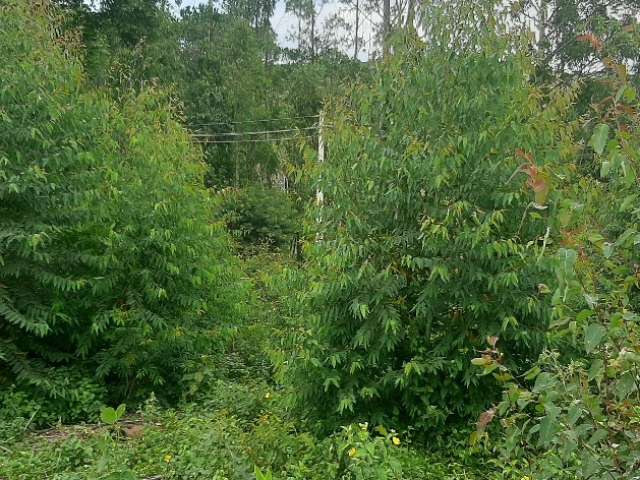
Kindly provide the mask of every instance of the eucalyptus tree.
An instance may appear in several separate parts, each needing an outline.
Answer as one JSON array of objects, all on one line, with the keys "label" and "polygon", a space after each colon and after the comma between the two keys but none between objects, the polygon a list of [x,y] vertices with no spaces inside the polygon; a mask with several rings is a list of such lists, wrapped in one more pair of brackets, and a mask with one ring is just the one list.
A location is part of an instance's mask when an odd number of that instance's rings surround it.
[{"label": "eucalyptus tree", "polygon": [[525,0],[512,4],[513,12],[520,21],[528,24],[531,30],[535,31],[539,63],[561,73],[568,73],[581,77],[590,76],[604,72],[604,67],[600,61],[603,55],[637,68],[640,48],[640,28],[638,24],[638,15],[640,11],[640,2],[635,0]]}]

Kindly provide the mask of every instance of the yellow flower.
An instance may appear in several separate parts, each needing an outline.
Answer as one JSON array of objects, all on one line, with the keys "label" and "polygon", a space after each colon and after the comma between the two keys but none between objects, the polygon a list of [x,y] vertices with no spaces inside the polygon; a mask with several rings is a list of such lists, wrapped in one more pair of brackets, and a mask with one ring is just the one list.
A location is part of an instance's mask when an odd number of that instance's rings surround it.
[{"label": "yellow flower", "polygon": [[164,462],[169,463],[171,462],[173,457],[172,456],[171,454],[166,454],[163,458]]},{"label": "yellow flower", "polygon": [[348,456],[351,458],[355,457],[357,452],[356,448],[354,447],[352,447],[348,452]]},{"label": "yellow flower", "polygon": [[399,437],[395,436],[391,438],[394,445],[399,446],[401,442],[400,441]]},{"label": "yellow flower", "polygon": [[270,399],[271,395],[268,391],[267,393],[266,393],[264,398],[266,399]]}]

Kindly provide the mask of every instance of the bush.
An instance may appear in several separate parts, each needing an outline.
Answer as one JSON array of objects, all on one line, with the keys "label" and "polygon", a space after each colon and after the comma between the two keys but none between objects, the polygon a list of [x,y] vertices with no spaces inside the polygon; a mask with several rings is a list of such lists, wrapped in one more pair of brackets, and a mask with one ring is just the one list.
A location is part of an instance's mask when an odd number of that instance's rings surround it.
[{"label": "bush", "polygon": [[[640,137],[637,132],[640,125],[639,104],[636,90],[628,81],[625,68],[605,61],[611,69],[609,77],[602,81],[602,92],[611,94],[596,105],[588,124],[592,139],[580,148],[573,162],[557,166],[555,172],[564,179],[562,208],[554,219],[558,258],[557,279],[552,286],[554,293],[554,316],[549,335],[552,340],[550,347],[524,377],[511,375],[508,369],[489,358],[484,368],[498,367],[506,381],[503,399],[492,411],[500,416],[505,429],[498,437],[498,446],[504,458],[526,458],[532,479],[637,479],[640,465],[640,279],[637,261],[640,236],[640,212],[637,208]],[[577,165],[590,156],[599,173],[581,172]],[[487,437],[482,431],[478,438]]]},{"label": "bush", "polygon": [[8,421],[18,418],[22,418],[31,422],[35,420],[36,425],[53,424],[60,421],[65,422],[96,420],[100,409],[104,404],[107,394],[105,386],[77,367],[60,367],[50,374],[48,386],[52,386],[52,390],[44,390],[38,387],[20,384],[18,388],[16,385],[4,389],[0,394],[0,421]]},{"label": "bush", "polygon": [[179,127],[169,100],[154,90],[123,97],[118,105],[103,93],[90,90],[85,84],[80,64],[65,47],[65,39],[55,36],[55,21],[50,21],[45,8],[11,0],[0,6],[0,78],[0,231],[0,385],[38,390],[49,398],[65,398],[68,381],[53,372],[71,371],[81,364],[89,379],[109,385],[112,395],[132,397],[143,390],[165,385],[161,391],[171,397],[186,357],[209,344],[203,333],[213,323],[233,314],[244,289],[238,288],[224,233],[212,222],[213,204],[202,183],[204,169],[198,151],[192,147],[188,134]]},{"label": "bush", "polygon": [[278,189],[259,186],[251,186],[235,190],[230,189],[223,192],[223,200],[221,206],[222,214],[231,233],[246,247],[266,247],[274,249],[288,248],[296,240],[301,227],[301,214],[290,194]]},{"label": "bush", "polygon": [[298,405],[315,405],[322,418],[333,412],[341,423],[345,419],[364,419],[389,425],[409,421],[419,429],[428,428],[450,417],[477,414],[501,391],[492,376],[475,377],[470,362],[476,351],[486,349],[488,336],[504,347],[505,362],[524,372],[545,345],[545,332],[550,319],[550,301],[543,286],[552,276],[552,267],[544,255],[547,212],[554,206],[546,164],[561,155],[566,130],[561,121],[567,98],[548,98],[528,83],[530,60],[511,53],[504,39],[491,35],[469,41],[475,47],[460,51],[445,46],[415,47],[394,56],[380,70],[372,86],[356,86],[347,98],[335,106],[330,122],[336,127],[328,137],[329,159],[317,176],[326,200],[324,207],[313,215],[323,218],[317,232],[324,240],[309,246],[314,279],[313,304],[316,314],[310,320],[306,344],[284,377],[294,378]]}]

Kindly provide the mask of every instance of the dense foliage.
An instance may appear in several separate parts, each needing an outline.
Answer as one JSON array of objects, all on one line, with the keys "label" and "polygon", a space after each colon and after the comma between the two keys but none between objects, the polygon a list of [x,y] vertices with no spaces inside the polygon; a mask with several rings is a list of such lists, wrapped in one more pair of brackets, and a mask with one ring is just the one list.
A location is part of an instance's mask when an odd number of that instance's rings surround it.
[{"label": "dense foliage", "polygon": [[504,457],[528,456],[532,458],[531,469],[536,478],[547,479],[600,478],[631,479],[640,466],[640,359],[638,321],[638,266],[635,261],[639,236],[637,200],[638,148],[638,111],[637,91],[630,85],[626,68],[605,59],[610,69],[608,77],[600,83],[602,90],[610,93],[592,112],[590,122],[593,127],[590,142],[582,147],[582,153],[591,156],[592,162],[600,167],[595,175],[581,173],[574,163],[554,167],[557,173],[564,172],[563,208],[558,212],[553,235],[560,246],[552,325],[550,330],[551,346],[523,379],[512,375],[493,353],[484,356],[481,363],[485,369],[500,368],[506,381],[503,401],[488,413],[487,421],[496,413],[501,414],[506,430],[506,442],[501,446]]},{"label": "dense foliage", "polygon": [[299,235],[301,215],[294,199],[289,193],[281,190],[259,186],[255,186],[237,190],[227,190],[222,193],[221,213],[230,232],[245,246],[254,246],[281,249],[291,248],[293,243],[297,242]]},{"label": "dense foliage", "polygon": [[[80,64],[62,46],[37,9],[12,2],[0,9],[0,74],[3,80],[0,96],[0,213],[0,244],[1,384],[30,389],[31,394],[76,403],[106,382],[122,396],[129,396],[145,385],[173,384],[180,375],[183,355],[196,353],[200,330],[234,315],[233,275],[224,233],[213,222],[210,195],[201,187],[203,174],[200,156],[174,118],[171,107],[162,96],[150,91],[127,97],[118,106],[105,94],[87,90]],[[62,409],[53,413],[69,419],[81,412]]]},{"label": "dense foliage", "polygon": [[[0,0],[0,478],[118,479],[491,480],[635,480],[640,470],[639,196],[638,2],[634,0],[438,1],[344,1],[323,25],[317,1],[291,0],[284,7],[299,20],[291,49],[278,46],[274,0],[226,0],[175,5],[167,0]],[[362,21],[373,27],[368,44],[363,38]],[[379,6],[382,22],[371,20]]]},{"label": "dense foliage", "polygon": [[320,184],[327,202],[317,213],[322,241],[312,250],[319,283],[314,301],[316,309],[300,364],[300,401],[342,414],[382,422],[403,420],[421,428],[441,423],[451,415],[464,416],[478,411],[492,399],[496,386],[472,373],[471,359],[486,346],[486,337],[499,337],[509,364],[518,370],[527,367],[543,348],[549,317],[549,298],[540,286],[550,281],[550,267],[544,258],[547,192],[545,164],[561,155],[565,130],[558,128],[565,103],[548,99],[528,83],[527,59],[505,53],[502,39],[491,37],[479,52],[459,54],[435,47],[411,51],[384,65],[372,85],[356,88],[331,116],[336,128],[329,137],[331,159],[322,170]]}]

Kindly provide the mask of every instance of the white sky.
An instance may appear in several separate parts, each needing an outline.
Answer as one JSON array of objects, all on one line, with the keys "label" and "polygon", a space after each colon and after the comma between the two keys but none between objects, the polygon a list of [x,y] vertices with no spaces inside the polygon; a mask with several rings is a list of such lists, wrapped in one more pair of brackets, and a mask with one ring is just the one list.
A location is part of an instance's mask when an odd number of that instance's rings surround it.
[{"label": "white sky", "polygon": [[[277,0],[276,5],[272,19],[272,26],[278,37],[279,44],[284,47],[294,47],[296,43],[289,39],[290,34],[297,31],[297,19],[291,14],[285,12],[285,0]],[[355,17],[355,13],[339,3],[337,0],[326,0],[325,4],[318,8],[320,12],[318,24],[321,27],[325,19],[336,13],[340,12],[343,18],[352,21]],[[373,28],[370,22],[378,20],[373,16],[367,14],[370,18],[365,18],[362,14],[360,20],[360,35],[363,39],[363,47],[359,55],[362,60],[366,60],[369,53],[370,38],[373,38]],[[183,0],[182,6],[195,5],[205,3],[209,0]],[[349,51],[345,53],[353,54],[353,46]]]}]

